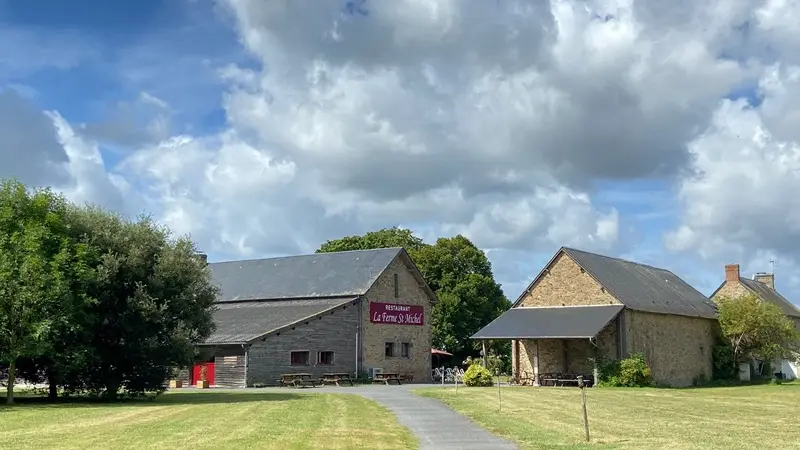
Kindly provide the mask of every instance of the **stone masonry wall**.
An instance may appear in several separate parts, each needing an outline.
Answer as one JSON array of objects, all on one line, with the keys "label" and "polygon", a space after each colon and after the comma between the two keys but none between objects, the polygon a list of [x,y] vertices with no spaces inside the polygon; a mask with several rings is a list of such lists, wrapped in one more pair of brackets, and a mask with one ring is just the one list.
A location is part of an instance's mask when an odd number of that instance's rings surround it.
[{"label": "stone masonry wall", "polygon": [[[599,333],[596,340],[597,348],[586,339],[570,339],[560,340],[552,339],[538,340],[539,369],[538,373],[558,372],[581,373],[592,374],[594,366],[590,358],[594,358],[597,353],[610,358],[617,358],[617,320],[614,320]],[[526,372],[529,377],[534,374],[533,361],[537,351],[537,340],[518,340],[519,350],[519,372]]]},{"label": "stone masonry wall", "polygon": [[[382,368],[384,372],[393,372],[413,375],[414,382],[430,382],[432,377],[431,372],[431,302],[423,287],[417,281],[408,267],[399,256],[388,267],[366,294],[362,309],[363,339],[363,361],[362,366],[365,373],[370,368]],[[424,325],[373,324],[369,319],[369,302],[422,305],[424,309]],[[385,342],[393,342],[398,356],[385,357]],[[403,342],[411,344],[409,357],[400,356],[400,347]],[[395,299],[394,274],[398,274],[398,297]]]},{"label": "stone masonry wall", "polygon": [[751,293],[744,285],[738,282],[726,281],[724,285],[714,294],[712,300],[722,297],[726,297],[735,298],[746,294]]},{"label": "stone masonry wall", "polygon": [[533,286],[530,293],[526,294],[518,306],[567,306],[590,305],[619,304],[621,303],[607,292],[596,280],[586,273],[569,256],[562,252],[556,258],[550,268]]},{"label": "stone masonry wall", "polygon": [[[318,377],[327,372],[356,373],[356,334],[358,330],[359,314],[359,305],[348,305],[344,309],[340,308],[321,317],[305,323],[298,324],[294,329],[284,330],[278,335],[272,335],[251,345],[248,352],[247,385],[275,385],[281,374],[296,372],[306,372]],[[291,351],[309,351],[309,366],[291,366]],[[317,352],[334,351],[334,365],[317,365]]]},{"label": "stone masonry wall", "polygon": [[715,341],[717,324],[715,320],[675,315],[657,314],[626,310],[626,322],[628,338],[627,345],[628,354],[643,353],[657,383],[677,387],[691,386],[703,377],[710,381],[712,374],[712,352]]}]

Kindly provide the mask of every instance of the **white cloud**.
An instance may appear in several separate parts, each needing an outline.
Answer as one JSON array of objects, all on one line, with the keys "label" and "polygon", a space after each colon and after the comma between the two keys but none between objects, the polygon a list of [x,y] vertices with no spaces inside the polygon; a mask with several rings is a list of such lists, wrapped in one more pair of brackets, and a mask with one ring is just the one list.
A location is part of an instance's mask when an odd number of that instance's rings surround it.
[{"label": "white cloud", "polygon": [[[670,3],[632,0],[463,2],[458,0],[355,2],[349,13],[340,1],[260,0],[220,0],[251,60],[243,65],[239,54],[224,62],[217,51],[208,63],[188,54],[164,65],[150,46],[136,47],[124,61],[124,80],[141,93],[137,100],[119,104],[107,121],[81,128],[54,114],[61,159],[55,165],[67,169],[70,196],[121,205],[127,210],[150,209],[176,231],[191,233],[206,249],[229,258],[314,250],[322,240],[385,226],[404,225],[429,236],[463,233],[496,254],[515,258],[568,245],[594,250],[645,255],[650,263],[674,257],[658,248],[634,249],[661,219],[676,222],[664,240],[669,250],[698,256],[713,281],[723,262],[739,261],[749,270],[775,256],[786,269],[800,261],[800,203],[790,194],[799,188],[800,63],[793,17],[800,13],[798,4],[779,0],[720,0]],[[224,84],[225,129],[212,135],[182,127],[176,136],[171,119],[181,112],[174,99],[191,97],[193,82],[205,86],[199,111],[215,98],[206,91],[217,82]],[[648,201],[622,201],[626,193],[598,189],[646,179],[677,190],[681,208],[676,217],[670,189],[647,192]],[[722,97],[756,81],[764,102],[756,107]],[[112,142],[128,148],[119,166],[105,168],[97,142]],[[510,280],[513,286],[524,284],[517,272]],[[214,69],[220,80],[207,80]]]}]

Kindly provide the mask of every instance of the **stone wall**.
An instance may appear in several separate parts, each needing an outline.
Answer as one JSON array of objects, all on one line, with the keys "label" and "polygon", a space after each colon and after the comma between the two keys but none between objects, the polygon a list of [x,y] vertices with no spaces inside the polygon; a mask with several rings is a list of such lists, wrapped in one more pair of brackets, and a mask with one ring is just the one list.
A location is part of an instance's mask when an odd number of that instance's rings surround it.
[{"label": "stone wall", "polygon": [[[362,368],[366,372],[371,368],[382,368],[384,372],[393,372],[412,375],[414,382],[430,382],[432,377],[431,372],[431,301],[424,288],[416,279],[402,257],[398,256],[379,277],[366,294],[362,309],[363,341]],[[424,322],[423,326],[371,323],[369,313],[370,302],[416,305],[423,305]],[[385,356],[385,346],[386,342],[393,342],[398,356],[389,357]],[[401,343],[411,343],[409,358],[400,356]],[[395,297],[395,273],[398,281],[397,297]]]},{"label": "stone wall", "polygon": [[[308,322],[298,324],[294,329],[285,330],[278,334],[269,336],[252,344],[248,351],[247,385],[276,385],[281,373],[306,372],[318,377],[327,372],[356,373],[356,354],[357,350],[356,339],[360,314],[360,306],[351,304]],[[291,351],[309,351],[309,366],[291,365]],[[334,365],[317,365],[317,352],[334,351]]]},{"label": "stone wall", "polygon": [[677,387],[691,386],[703,377],[710,381],[712,374],[712,353],[718,325],[715,320],[675,315],[657,314],[625,310],[625,320],[627,331],[627,350],[628,354],[643,353],[646,360],[657,383]]},{"label": "stone wall", "polygon": [[737,281],[726,281],[722,287],[716,292],[712,298],[712,300],[722,297],[736,298],[746,294],[752,293],[741,283]]},{"label": "stone wall", "polygon": [[[618,350],[617,333],[618,321],[615,319],[600,332],[595,341],[596,347],[587,339],[558,339],[524,340],[516,341],[519,349],[519,374],[525,371],[529,377],[535,373],[563,372],[592,374],[594,367],[593,359],[598,355],[602,355],[608,358],[618,358]],[[534,368],[534,360],[538,353],[538,372]],[[516,363],[513,367],[517,367]]]},{"label": "stone wall", "polygon": [[522,299],[518,306],[567,306],[590,305],[620,304],[620,302],[609,293],[591,276],[587,273],[565,253],[561,252],[555,259],[549,268]]}]

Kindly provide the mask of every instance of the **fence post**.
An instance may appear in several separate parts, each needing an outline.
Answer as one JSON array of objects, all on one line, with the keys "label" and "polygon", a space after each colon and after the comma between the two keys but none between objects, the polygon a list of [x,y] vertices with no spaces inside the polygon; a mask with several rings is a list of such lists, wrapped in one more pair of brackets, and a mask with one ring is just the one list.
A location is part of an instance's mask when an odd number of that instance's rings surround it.
[{"label": "fence post", "polygon": [[499,368],[495,369],[495,370],[497,378],[498,390],[498,411],[502,411],[501,389],[500,375],[500,371]]},{"label": "fence post", "polygon": [[585,384],[582,376],[578,376],[578,385],[580,389],[581,399],[581,406],[583,419],[584,431],[584,436],[587,443],[590,439],[589,431],[588,418],[585,397]]}]

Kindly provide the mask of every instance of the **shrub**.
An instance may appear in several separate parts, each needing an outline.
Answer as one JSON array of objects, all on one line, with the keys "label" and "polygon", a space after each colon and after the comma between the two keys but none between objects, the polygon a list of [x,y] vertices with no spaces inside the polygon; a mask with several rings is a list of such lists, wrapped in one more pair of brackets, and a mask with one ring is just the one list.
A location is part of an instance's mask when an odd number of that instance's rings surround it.
[{"label": "shrub", "polygon": [[[507,364],[510,369],[510,363],[506,364],[507,362],[504,357],[490,352],[487,358],[487,367],[491,375],[492,374],[496,374],[498,370],[501,374],[509,372],[505,369]],[[463,364],[468,367],[474,364],[482,364],[483,359],[480,357],[473,357],[469,356],[464,360]]]},{"label": "shrub", "polygon": [[612,387],[644,387],[653,385],[653,381],[651,372],[642,354],[633,354],[628,358],[618,361],[613,360],[603,361],[599,364],[600,378],[599,386]]},{"label": "shrub", "polygon": [[712,378],[714,380],[732,380],[737,378],[738,374],[738,366],[735,362],[733,349],[729,343],[725,342],[719,342],[713,347],[712,352],[713,367]]},{"label": "shrub", "polygon": [[473,363],[465,372],[463,377],[464,385],[472,387],[490,387],[494,385],[492,375],[487,368],[483,367],[481,364]]}]

